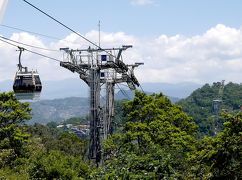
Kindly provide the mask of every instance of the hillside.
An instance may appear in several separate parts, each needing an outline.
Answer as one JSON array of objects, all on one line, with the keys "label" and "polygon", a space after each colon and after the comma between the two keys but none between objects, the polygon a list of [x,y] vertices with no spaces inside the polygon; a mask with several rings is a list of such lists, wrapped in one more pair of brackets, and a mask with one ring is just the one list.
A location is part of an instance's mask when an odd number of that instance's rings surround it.
[{"label": "hillside", "polygon": [[[34,102],[31,102],[30,105],[32,109],[32,118],[29,122],[30,124],[37,123],[46,124],[49,122],[60,122],[73,117],[82,117],[87,115],[89,110],[89,105],[88,98],[82,97],[71,97],[67,98],[48,100],[42,100]],[[130,101],[134,96],[134,92],[130,91],[126,91],[124,92],[126,96],[119,91],[115,96],[116,101],[117,100],[121,100],[126,99],[128,97]],[[180,99],[172,97],[169,97],[174,104],[176,102]]]},{"label": "hillside", "polygon": [[67,119],[74,117],[81,117],[85,116],[88,112],[88,106],[89,108],[88,100],[87,98],[83,98],[72,97],[68,98],[61,99],[47,100],[43,100],[35,102],[30,103],[30,105],[32,109],[32,119],[28,122],[32,124],[35,123],[39,123],[46,124],[51,121],[56,122],[60,122]]},{"label": "hillside", "polygon": [[[27,125],[24,124],[26,118],[30,117],[30,111],[28,104],[17,101],[13,93],[0,93],[0,102],[2,109],[1,113],[0,134],[0,179],[145,179],[228,179],[242,179],[241,172],[241,149],[242,113],[234,116],[225,114],[226,121],[224,130],[215,137],[199,139],[195,138],[196,126],[192,119],[183,112],[179,106],[171,103],[166,96],[159,94],[154,94],[150,97],[144,93],[137,91],[133,100],[126,102],[123,111],[124,118],[120,126],[120,130],[114,134],[109,136],[108,141],[102,141],[103,158],[104,166],[96,166],[95,161],[87,160],[89,142],[92,142],[94,138],[88,140],[83,138],[88,134],[89,130],[87,125],[79,125],[85,119],[79,118],[73,118],[64,122],[56,128],[57,123],[50,123],[46,126],[41,124]],[[68,101],[73,101],[77,98],[70,98],[63,100],[55,100],[54,105],[58,104],[64,107],[68,107]],[[122,104],[118,101],[117,107]]]},{"label": "hillside", "polygon": [[150,92],[158,93],[162,92],[165,95],[170,97],[185,98],[189,96],[192,92],[198,88],[199,88],[203,85],[199,84],[190,82],[183,82],[181,83],[143,83],[142,86],[145,91]]},{"label": "hillside", "polygon": [[[192,117],[193,117],[195,121],[199,127],[200,136],[207,135],[211,136],[214,135],[223,128],[222,124],[225,120],[219,116],[214,116],[213,112],[212,103],[214,99],[217,99],[219,90],[221,84],[222,83],[218,82],[211,85],[206,84],[202,87],[196,90],[188,97],[178,102],[178,104],[182,106],[184,111],[188,113]],[[224,90],[222,98],[222,102],[220,110],[224,109],[223,110],[231,112],[237,112],[240,108],[242,104],[242,84],[236,84],[231,82],[224,86]]]}]

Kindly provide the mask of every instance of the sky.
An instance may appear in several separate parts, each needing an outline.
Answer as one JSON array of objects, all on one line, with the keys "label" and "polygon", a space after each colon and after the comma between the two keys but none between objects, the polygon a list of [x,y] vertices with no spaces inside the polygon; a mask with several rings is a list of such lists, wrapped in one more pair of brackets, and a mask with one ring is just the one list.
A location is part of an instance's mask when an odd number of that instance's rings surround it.
[{"label": "sky", "polygon": [[[70,0],[66,1],[54,0],[28,0],[30,2],[80,33],[94,42],[98,42],[98,21],[101,20],[101,47],[119,47],[125,44],[132,44],[134,48],[127,50],[124,54],[124,61],[129,63],[140,62],[144,62],[144,66],[138,68],[135,72],[138,79],[141,83],[151,82],[156,83],[166,82],[171,83],[192,82],[202,84],[216,82],[223,80],[241,83],[242,71],[242,0],[137,0]],[[8,0],[8,4],[0,29],[0,34],[13,40],[45,48],[57,50],[62,47],[78,48],[90,46],[79,37],[29,6],[22,0]],[[22,58],[23,64],[38,70],[41,76],[42,80],[62,80],[70,78],[78,78],[78,76],[59,66],[59,63],[32,54],[24,51]],[[0,81],[13,79],[17,69],[18,53],[15,48],[0,41]],[[55,58],[62,59],[62,52],[48,51],[30,48],[30,49]],[[5,25],[58,38],[58,40],[48,38],[18,30],[9,29],[3,26]]]}]

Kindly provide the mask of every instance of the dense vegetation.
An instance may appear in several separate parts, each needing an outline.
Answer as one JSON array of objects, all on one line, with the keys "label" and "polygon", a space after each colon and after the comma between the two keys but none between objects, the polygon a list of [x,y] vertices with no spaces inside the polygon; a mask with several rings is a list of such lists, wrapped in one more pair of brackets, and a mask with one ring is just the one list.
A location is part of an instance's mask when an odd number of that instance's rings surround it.
[{"label": "dense vegetation", "polygon": [[64,179],[87,178],[89,173],[89,166],[85,159],[87,144],[85,141],[72,134],[67,134],[52,130],[45,126],[38,124],[31,126],[23,125],[24,120],[30,119],[30,109],[28,104],[18,102],[12,93],[2,93],[0,96],[0,179],[29,179],[40,178],[51,179],[55,178],[60,179]]},{"label": "dense vegetation", "polygon": [[[182,106],[184,111],[190,116],[191,116],[199,127],[199,137],[208,136],[214,136],[215,134],[223,129],[223,123],[225,122],[225,118],[221,116],[214,116],[213,110],[212,106],[213,100],[218,98],[218,94],[221,83],[217,82],[212,84],[213,85],[206,84],[202,87],[194,91],[188,98],[181,100],[178,104]],[[221,112],[226,111],[234,114],[237,113],[242,105],[242,84],[229,83],[224,86],[224,90],[222,96],[222,103],[220,108]]]},{"label": "dense vegetation", "polygon": [[182,111],[181,106],[172,104],[169,99],[161,94],[154,94],[149,96],[143,93],[137,91],[133,100],[129,101],[120,102],[119,106],[123,108],[123,115],[119,114],[119,119],[126,118],[118,123],[120,130],[115,133],[103,144],[104,150],[103,154],[105,158],[102,166],[95,169],[91,162],[86,160],[87,142],[72,134],[67,134],[46,126],[38,124],[31,126],[23,125],[24,121],[30,119],[30,109],[27,103],[21,103],[17,101],[12,93],[6,93],[0,94],[0,179],[224,179],[233,180],[242,178],[241,163],[242,115],[241,113],[233,115],[223,114],[225,121],[223,131],[218,133],[216,137],[208,137],[200,139],[196,139],[197,127],[192,118]]},{"label": "dense vegetation", "polygon": [[[95,174],[97,178],[110,179],[238,179],[242,177],[241,166],[241,146],[242,114],[238,114],[234,116],[224,114],[224,118],[227,120],[223,132],[219,133],[217,137],[213,138],[205,138],[201,140],[196,139],[196,126],[192,119],[185,114],[178,105],[174,105],[165,97],[161,94],[148,96],[143,93],[137,92],[135,98],[131,101],[124,103],[124,110],[127,120],[122,129],[121,133],[113,135],[105,144],[105,152],[107,156],[106,167],[102,168]],[[233,138],[233,140],[228,139]]]}]

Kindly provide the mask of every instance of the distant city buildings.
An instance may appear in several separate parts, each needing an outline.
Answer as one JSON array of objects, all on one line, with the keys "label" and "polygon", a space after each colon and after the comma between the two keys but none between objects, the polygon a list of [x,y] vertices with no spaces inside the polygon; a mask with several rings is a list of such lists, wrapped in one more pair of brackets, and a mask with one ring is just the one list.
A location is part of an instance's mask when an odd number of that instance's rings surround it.
[{"label": "distant city buildings", "polygon": [[78,136],[82,138],[87,138],[89,136],[90,130],[90,126],[88,125],[78,125],[74,126],[71,124],[65,124],[67,125],[60,124],[62,125],[58,125],[57,128],[59,128],[68,129],[70,133],[76,134]]}]

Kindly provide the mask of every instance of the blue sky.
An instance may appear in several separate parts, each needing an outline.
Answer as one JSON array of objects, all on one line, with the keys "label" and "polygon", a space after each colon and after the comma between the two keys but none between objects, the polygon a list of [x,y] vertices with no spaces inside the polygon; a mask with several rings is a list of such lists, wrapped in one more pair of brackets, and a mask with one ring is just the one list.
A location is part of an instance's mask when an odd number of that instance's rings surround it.
[{"label": "blue sky", "polygon": [[[141,5],[136,5],[132,4],[132,0],[70,0],[66,1],[54,0],[29,0],[29,1],[52,15],[79,32],[84,33],[97,28],[98,19],[102,21],[102,30],[106,32],[124,32],[130,34],[144,37],[151,36],[155,36],[161,34],[165,34],[170,36],[180,34],[187,36],[191,36],[202,33],[214,26],[218,24],[223,24],[231,27],[238,28],[241,26],[242,18],[242,0],[177,0],[151,0],[146,2],[154,2]],[[52,21],[29,6],[21,0],[9,0],[9,2],[3,23],[4,24],[20,27],[30,30],[61,37],[66,36],[69,32]],[[4,32],[2,28],[0,32]]]},{"label": "blue sky", "polygon": [[[66,1],[54,0],[28,0],[32,3],[55,17],[70,27],[96,42],[98,37],[97,26],[99,19],[102,23],[101,28],[102,45],[106,47],[120,46],[124,44],[133,44],[134,48],[127,51],[124,55],[130,63],[143,61],[146,64],[135,72],[140,82],[161,82],[178,83],[182,82],[209,83],[225,80],[241,83],[242,71],[242,0],[206,0],[70,0]],[[14,30],[10,30],[0,26],[0,34],[8,37],[14,40],[41,47],[55,49],[62,47],[78,48],[84,44],[83,40],[73,34],[20,0],[9,0],[4,19],[2,24],[16,27],[39,33],[57,37],[62,40],[59,41],[51,39],[47,40],[39,36]],[[28,66],[38,69],[43,80],[49,80],[50,77],[55,80],[61,80],[78,76],[60,68],[58,63],[53,62],[24,52],[24,60]],[[6,44],[0,43],[0,81],[12,79],[16,70],[16,60],[18,55],[13,47],[6,46]],[[54,54],[49,52],[40,52],[49,56],[61,59],[62,55],[61,53]]]}]

